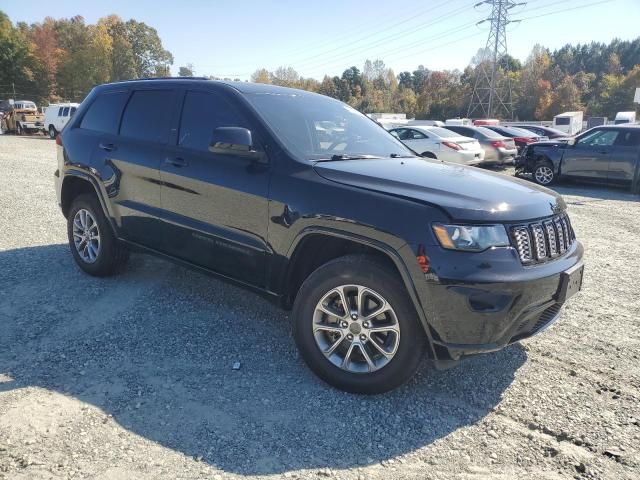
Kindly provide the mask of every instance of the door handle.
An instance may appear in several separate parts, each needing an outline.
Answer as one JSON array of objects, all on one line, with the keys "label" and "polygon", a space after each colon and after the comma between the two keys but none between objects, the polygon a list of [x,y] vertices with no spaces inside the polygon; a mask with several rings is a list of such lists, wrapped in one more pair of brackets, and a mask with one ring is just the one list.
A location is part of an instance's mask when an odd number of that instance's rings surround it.
[{"label": "door handle", "polygon": [[176,167],[183,167],[187,166],[187,162],[182,158],[180,157],[177,157],[173,158],[167,158],[165,159],[165,163]]},{"label": "door handle", "polygon": [[115,145],[111,143],[100,143],[99,146],[99,148],[109,152],[115,150]]}]

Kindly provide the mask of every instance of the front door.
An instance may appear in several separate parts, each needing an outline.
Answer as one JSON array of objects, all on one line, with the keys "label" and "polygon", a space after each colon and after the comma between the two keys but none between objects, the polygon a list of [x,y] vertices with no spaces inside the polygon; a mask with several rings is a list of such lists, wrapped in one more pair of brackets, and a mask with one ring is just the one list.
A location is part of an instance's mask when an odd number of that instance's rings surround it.
[{"label": "front door", "polygon": [[237,126],[255,131],[233,99],[224,94],[207,90],[186,90],[184,94],[181,119],[176,144],[170,147],[161,168],[162,187],[161,192],[166,224],[169,254],[243,282],[264,287],[265,277],[265,262],[268,250],[267,243],[269,166],[238,156],[209,152],[209,146],[214,128]]},{"label": "front door", "polygon": [[633,181],[640,158],[640,128],[630,128],[628,129],[621,129],[614,145],[614,151],[610,157],[609,172],[609,181],[612,183],[618,183],[627,184]]},{"label": "front door", "polygon": [[577,138],[574,146],[567,146],[563,155],[561,171],[562,175],[579,178],[590,179],[600,179],[606,181],[608,176],[610,156],[613,151],[613,146],[618,134],[618,130],[606,129],[597,129]]}]

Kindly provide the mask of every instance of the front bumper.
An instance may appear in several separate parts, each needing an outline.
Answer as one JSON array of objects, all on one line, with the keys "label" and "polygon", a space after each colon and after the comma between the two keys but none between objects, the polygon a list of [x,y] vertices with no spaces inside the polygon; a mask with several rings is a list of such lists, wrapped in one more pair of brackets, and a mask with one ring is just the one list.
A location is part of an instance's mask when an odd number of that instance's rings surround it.
[{"label": "front bumper", "polygon": [[512,249],[498,249],[477,254],[470,254],[462,263],[458,252],[441,251],[442,255],[435,264],[448,265],[442,268],[435,267],[433,273],[426,274],[427,281],[426,296],[429,307],[426,313],[431,329],[431,333],[438,360],[456,361],[466,356],[496,351],[508,345],[541,332],[558,319],[565,301],[562,290],[564,272],[574,270],[582,265],[583,247],[577,240],[563,257],[543,265],[523,267],[513,252],[504,251]]}]

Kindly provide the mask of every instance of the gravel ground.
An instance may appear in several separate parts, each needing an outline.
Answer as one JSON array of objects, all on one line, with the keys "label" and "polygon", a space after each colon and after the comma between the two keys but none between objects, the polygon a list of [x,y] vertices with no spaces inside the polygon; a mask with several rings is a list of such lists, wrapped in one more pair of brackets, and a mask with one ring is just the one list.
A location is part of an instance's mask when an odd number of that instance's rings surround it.
[{"label": "gravel ground", "polygon": [[570,303],[555,327],[532,339],[495,354],[470,359],[449,371],[435,372],[425,366],[411,383],[391,393],[374,397],[352,396],[325,386],[300,362],[291,338],[287,314],[257,296],[205,276],[150,257],[134,255],[127,270],[117,277],[97,280],[79,272],[66,246],[65,222],[56,204],[52,174],[55,168],[55,147],[50,139],[0,135],[0,479],[93,478],[98,479],[293,478],[559,479],[568,478],[636,479],[640,477],[640,298],[638,294],[640,197],[621,191],[594,187],[562,186],[578,238],[585,244],[587,267],[583,292]]}]

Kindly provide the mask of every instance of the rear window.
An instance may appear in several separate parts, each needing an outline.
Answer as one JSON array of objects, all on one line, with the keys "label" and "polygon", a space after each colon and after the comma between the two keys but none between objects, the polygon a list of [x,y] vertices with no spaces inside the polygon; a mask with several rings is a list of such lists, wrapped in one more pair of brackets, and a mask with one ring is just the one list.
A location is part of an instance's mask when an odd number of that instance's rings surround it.
[{"label": "rear window", "polygon": [[175,90],[141,90],[134,92],[125,109],[120,130],[120,135],[141,140],[160,143],[168,143],[172,113],[175,103]]},{"label": "rear window", "polygon": [[128,97],[128,92],[121,91],[119,92],[112,92],[100,94],[89,107],[81,121],[80,128],[100,132],[113,134],[117,133],[120,117],[125,103]]},{"label": "rear window", "polygon": [[570,118],[568,117],[557,117],[555,120],[555,125],[570,125]]},{"label": "rear window", "polygon": [[482,127],[476,127],[476,131],[486,138],[500,138],[503,136],[498,133],[488,128]]},{"label": "rear window", "polygon": [[461,135],[457,133],[447,129],[448,128],[436,127],[430,127],[426,129],[426,130],[441,138],[458,137]]}]

